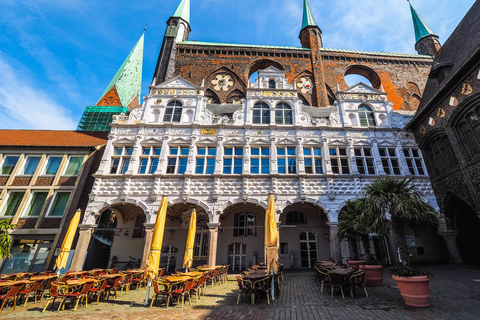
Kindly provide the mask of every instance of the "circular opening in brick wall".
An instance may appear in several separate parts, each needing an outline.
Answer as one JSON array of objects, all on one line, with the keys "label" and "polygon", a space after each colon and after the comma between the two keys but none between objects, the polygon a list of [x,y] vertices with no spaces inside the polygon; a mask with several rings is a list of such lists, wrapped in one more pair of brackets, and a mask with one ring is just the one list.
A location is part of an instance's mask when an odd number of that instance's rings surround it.
[{"label": "circular opening in brick wall", "polygon": [[359,82],[363,82],[368,85],[372,86],[373,88],[380,89],[381,83],[380,78],[376,72],[370,68],[363,66],[355,65],[349,67],[345,70],[344,77],[346,84],[350,87],[354,85]]}]

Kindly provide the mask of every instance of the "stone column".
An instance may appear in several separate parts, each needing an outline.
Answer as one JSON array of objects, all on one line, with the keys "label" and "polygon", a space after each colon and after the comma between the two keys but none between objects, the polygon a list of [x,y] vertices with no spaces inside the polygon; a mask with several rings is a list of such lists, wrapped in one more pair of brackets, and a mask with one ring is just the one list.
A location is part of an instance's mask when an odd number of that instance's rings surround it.
[{"label": "stone column", "polygon": [[78,226],[79,230],[79,237],[76,246],[74,254],[69,270],[72,271],[80,271],[82,270],[85,259],[92,234],[97,225],[90,225],[82,224]]},{"label": "stone column", "polygon": [[217,247],[218,237],[218,228],[220,225],[220,223],[208,223],[210,237],[209,238],[209,246],[208,265],[211,266],[215,266],[216,264]]},{"label": "stone column", "polygon": [[336,222],[330,222],[326,224],[328,224],[330,228],[330,244],[333,256],[333,260],[338,263],[341,263],[342,261],[340,249],[340,243],[337,234],[337,229],[338,223]]},{"label": "stone column", "polygon": [[460,264],[464,263],[464,262],[458,250],[458,247],[456,242],[456,238],[459,232],[458,231],[450,230],[444,230],[446,231],[441,231],[437,232],[445,241],[449,254],[449,262],[452,263],[456,264]]},{"label": "stone column", "polygon": [[154,223],[144,223],[145,231],[145,241],[142,259],[141,264],[141,269],[145,268],[148,258],[153,237]]}]

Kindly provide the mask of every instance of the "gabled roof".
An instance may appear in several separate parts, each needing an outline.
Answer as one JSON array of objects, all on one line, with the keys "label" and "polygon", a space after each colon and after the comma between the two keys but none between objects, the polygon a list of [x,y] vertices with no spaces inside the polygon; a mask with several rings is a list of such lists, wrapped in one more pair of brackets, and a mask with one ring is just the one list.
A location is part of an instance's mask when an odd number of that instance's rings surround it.
[{"label": "gabled roof", "polygon": [[177,76],[157,85],[154,87],[159,87],[178,88],[186,88],[197,89],[198,87],[189,81],[180,76]]},{"label": "gabled roof", "polygon": [[182,0],[175,12],[173,16],[174,17],[178,17],[183,19],[184,20],[189,23],[190,15],[190,0]]},{"label": "gabled roof", "polygon": [[109,132],[74,131],[52,130],[0,130],[0,146],[3,147],[82,147],[94,147],[106,144]]},{"label": "gabled roof", "polygon": [[343,91],[338,91],[337,94],[344,93],[359,93],[374,94],[384,95],[388,94],[384,92],[376,89],[362,82],[358,82],[358,83],[350,87]]},{"label": "gabled roof", "polygon": [[[121,66],[101,96],[96,105],[111,106],[127,106],[131,104],[138,105],[140,104],[143,57],[144,37],[144,33],[142,35]],[[120,103],[120,105],[113,105],[112,102],[116,103]]]},{"label": "gabled roof", "polygon": [[416,43],[423,38],[430,35],[434,35],[434,34],[421,18],[416,11],[409,2],[410,7],[413,21],[416,40]]},{"label": "gabled roof", "polygon": [[300,29],[303,29],[308,26],[317,26],[309,5],[308,0],[304,0],[303,7],[303,13],[302,28]]}]

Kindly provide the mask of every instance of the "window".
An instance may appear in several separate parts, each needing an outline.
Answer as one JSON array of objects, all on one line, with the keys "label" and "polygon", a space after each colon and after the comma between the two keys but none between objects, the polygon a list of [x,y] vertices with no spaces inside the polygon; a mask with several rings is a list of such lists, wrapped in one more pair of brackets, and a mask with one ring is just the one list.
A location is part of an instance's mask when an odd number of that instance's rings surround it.
[{"label": "window", "polygon": [[304,151],[305,171],[306,173],[319,174],[323,174],[322,156],[321,149],[320,147],[306,147],[302,150]]},{"label": "window", "polygon": [[223,173],[226,174],[242,174],[243,160],[243,147],[225,147],[224,150]]},{"label": "window", "polygon": [[236,237],[247,236],[255,236],[255,215],[250,213],[238,213],[240,214],[235,214],[234,221],[234,236]]},{"label": "window", "polygon": [[228,263],[231,267],[231,270],[246,270],[246,246],[245,244],[237,243],[233,243],[228,246]]},{"label": "window", "polygon": [[269,171],[270,161],[270,157],[269,148],[267,147],[254,147],[256,148],[251,148],[251,168],[250,172],[253,174],[269,174],[270,170]]},{"label": "window", "polygon": [[20,205],[25,194],[25,191],[10,191],[7,200],[3,202],[3,207],[0,214],[2,216],[14,216],[18,209]]},{"label": "window", "polygon": [[479,109],[477,108],[476,110],[472,110],[465,114],[464,114],[462,118],[457,125],[455,125],[457,133],[467,157],[471,160],[480,154],[480,118]]},{"label": "window", "polygon": [[316,235],[311,232],[304,232],[300,234],[300,250],[301,268],[311,268],[315,263],[317,259],[317,246]]},{"label": "window", "polygon": [[83,161],[84,157],[82,156],[73,156],[71,157],[70,158],[68,164],[65,171],[64,175],[69,176],[74,176],[79,174]]},{"label": "window", "polygon": [[442,134],[435,137],[426,145],[425,150],[426,159],[429,164],[429,171],[431,175],[433,173],[438,175],[449,171],[453,169],[458,167],[458,162],[453,151],[453,149],[448,137],[446,134]]},{"label": "window", "polygon": [[215,165],[216,149],[215,147],[197,147],[196,167],[195,172],[197,174],[213,174],[215,169]]},{"label": "window", "polygon": [[187,147],[170,147],[170,155],[168,158],[167,170],[166,174],[181,174],[185,173],[188,160],[189,148]]},{"label": "window", "polygon": [[45,168],[44,175],[51,175],[53,176],[57,173],[61,163],[63,157],[59,156],[50,156],[48,159],[47,163]]},{"label": "window", "polygon": [[278,174],[294,174],[297,172],[296,167],[296,147],[277,147]]},{"label": "window", "polygon": [[358,108],[358,113],[360,122],[360,126],[368,127],[371,126],[376,126],[375,116],[371,108],[365,105],[360,105]]},{"label": "window", "polygon": [[371,149],[372,148],[363,147],[359,147],[354,149],[356,160],[357,167],[360,174],[364,174],[375,175],[375,167],[373,155]]},{"label": "window", "polygon": [[405,148],[403,149],[409,170],[410,174],[415,175],[426,175],[424,165],[422,160],[422,156],[419,149],[413,148]]},{"label": "window", "polygon": [[402,174],[400,172],[398,160],[396,153],[396,149],[394,148],[379,148],[379,151],[383,167],[386,174],[393,175],[398,175]]},{"label": "window", "polygon": [[293,124],[292,110],[291,106],[285,103],[280,103],[276,105],[275,112],[275,123],[278,124]]},{"label": "window", "polygon": [[197,230],[195,235],[194,248],[194,257],[206,257],[208,256],[209,248],[209,231],[207,230]]},{"label": "window", "polygon": [[166,122],[175,122],[177,123],[181,121],[182,109],[182,103],[179,101],[174,100],[176,101],[170,101],[165,109],[165,112],[163,121]]},{"label": "window", "polygon": [[63,216],[69,200],[71,192],[59,192],[59,191],[55,193],[53,201],[51,206],[49,212],[48,216],[52,216],[56,217]]},{"label": "window", "polygon": [[172,272],[176,270],[176,265],[178,249],[172,245],[167,245],[162,248],[160,259],[160,268],[165,268],[166,273],[167,272]]},{"label": "window", "polygon": [[132,238],[143,238],[144,236],[144,224],[146,219],[146,215],[141,213],[139,213],[138,215],[137,213],[135,220],[135,224],[134,229],[132,234]]},{"label": "window", "polygon": [[286,242],[282,243],[280,243],[280,254],[289,254],[288,245],[288,243]]},{"label": "window", "polygon": [[23,169],[22,175],[33,175],[35,172],[37,168],[41,158],[40,156],[28,156],[26,160],[25,165]]},{"label": "window", "polygon": [[159,157],[161,153],[161,148],[155,147],[143,147],[142,150],[142,155],[140,156],[139,173],[142,174],[147,174],[145,173],[153,174],[155,173],[158,167]]},{"label": "window", "polygon": [[268,88],[271,89],[276,89],[276,82],[273,80],[269,80],[268,84]]},{"label": "window", "polygon": [[347,155],[346,148],[342,147],[337,147],[333,148],[329,148],[330,159],[331,163],[332,172],[336,174],[349,174],[350,172],[348,159]]},{"label": "window", "polygon": [[19,159],[19,156],[6,156],[2,166],[2,170],[1,174],[4,175],[10,175],[15,167]]},{"label": "window", "polygon": [[128,169],[129,164],[130,162],[131,156],[133,153],[133,147],[123,146],[125,147],[115,147],[114,150],[114,154],[112,157],[112,163],[111,167],[110,174],[125,174]]},{"label": "window", "polygon": [[253,107],[253,123],[256,124],[270,124],[270,111],[269,106],[265,103],[261,102],[257,102]]},{"label": "window", "polygon": [[298,211],[291,211],[287,213],[286,218],[286,224],[289,225],[307,224],[305,217],[303,213]]},{"label": "window", "polygon": [[31,199],[28,206],[27,207],[24,216],[39,216],[42,208],[45,203],[48,193],[49,192],[47,192],[36,191],[32,193]]}]

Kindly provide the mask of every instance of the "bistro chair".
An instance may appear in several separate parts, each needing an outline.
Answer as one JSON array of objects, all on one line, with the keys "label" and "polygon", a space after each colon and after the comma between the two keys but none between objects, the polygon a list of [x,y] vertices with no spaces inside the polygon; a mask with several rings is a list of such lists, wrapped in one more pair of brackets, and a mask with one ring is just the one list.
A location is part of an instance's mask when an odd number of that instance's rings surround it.
[{"label": "bistro chair", "polygon": [[181,295],[181,303],[182,307],[184,306],[184,302],[185,296],[188,296],[189,305],[191,305],[190,296],[190,290],[193,284],[193,279],[189,279],[184,283],[186,284],[182,287],[171,292],[172,296],[176,296],[180,297]]},{"label": "bistro chair", "polygon": [[344,275],[336,273],[331,273],[329,275],[331,282],[330,286],[331,288],[331,298],[333,298],[333,294],[335,289],[340,289],[340,290],[342,294],[342,299],[346,299],[344,297],[344,293],[343,289],[348,285],[348,281],[346,277]]},{"label": "bistro chair", "polygon": [[53,276],[43,282],[42,286],[38,289],[38,292],[41,294],[40,299],[41,300],[42,300],[47,292],[48,296],[50,294],[50,290],[53,282],[56,282],[58,278],[58,276]]},{"label": "bistro chair", "polygon": [[331,286],[331,281],[330,277],[326,271],[320,268],[316,267],[315,266],[316,274],[316,282],[320,282],[321,284],[321,293],[323,293],[323,291],[324,287],[328,287],[327,288]]},{"label": "bistro chair", "polygon": [[64,301],[69,298],[70,298],[72,302],[75,301],[75,304],[74,311],[76,311],[79,301],[81,302],[84,298],[85,300],[85,308],[87,307],[88,303],[88,295],[94,283],[92,282],[87,282],[85,283],[84,283],[81,290],[68,293],[65,294],[63,299],[61,303],[61,305],[63,301],[63,310],[65,305]]},{"label": "bistro chair", "polygon": [[107,284],[105,288],[106,293],[107,297],[107,301],[111,294],[111,291],[114,291],[114,295],[116,299],[117,297],[117,288],[119,284],[120,280],[122,280],[122,276],[118,276],[107,280]]},{"label": "bistro chair", "polygon": [[65,298],[65,294],[66,294],[68,290],[68,286],[59,283],[55,281],[51,283],[50,294],[50,298],[44,308],[42,312],[44,312],[50,303],[51,301],[52,303],[51,309],[53,309],[54,304],[57,298],[61,299],[60,304],[57,310],[58,312]]},{"label": "bistro chair", "polygon": [[254,281],[252,286],[251,299],[252,304],[253,306],[255,302],[256,294],[261,292],[265,293],[267,297],[267,302],[269,306],[270,304],[271,286],[271,282],[273,278],[274,277],[265,277],[265,278]]},{"label": "bistro chair", "polygon": [[366,295],[368,298],[368,294],[365,283],[365,272],[364,270],[360,270],[350,276],[349,280],[350,284],[350,291],[352,299],[353,297],[353,293],[355,289],[355,287],[362,287]]},{"label": "bistro chair", "polygon": [[172,290],[172,288],[169,283],[161,278],[157,279],[154,279],[153,282],[155,294],[150,305],[150,309],[156,301],[159,295],[160,296],[165,296],[166,298],[166,308],[168,308],[170,300],[172,296],[171,288]]},{"label": "bistro chair", "polygon": [[125,275],[121,281],[118,285],[119,286],[121,291],[120,292],[121,297],[124,289],[125,289],[125,292],[128,293],[130,288],[132,276],[133,275],[129,273]]},{"label": "bistro chair", "polygon": [[103,279],[105,280],[99,281],[100,283],[95,287],[91,287],[89,291],[89,295],[94,294],[98,295],[97,296],[97,305],[98,305],[101,295],[105,295],[106,289],[108,283],[107,279]]},{"label": "bistro chair", "polygon": [[33,292],[34,296],[34,302],[37,303],[37,295],[38,291],[41,287],[45,280],[36,280],[26,285],[26,287],[18,293],[20,296],[24,296],[25,302],[24,301],[24,306],[26,306],[29,297]]},{"label": "bistro chair", "polygon": [[200,292],[203,288],[203,284],[205,280],[205,275],[202,275],[194,279],[194,281],[190,290],[191,292],[192,290],[195,294],[195,297],[196,301],[201,298]]},{"label": "bistro chair", "polygon": [[0,295],[0,300],[4,300],[0,308],[0,313],[7,301],[9,301],[13,300],[13,307],[15,311],[16,305],[17,296],[22,289],[24,287],[25,283],[17,283],[12,285],[6,293],[2,295]]},{"label": "bistro chair", "polygon": [[247,296],[252,293],[252,283],[248,280],[244,279],[240,276],[237,276],[236,279],[237,279],[238,287],[238,291],[237,304],[239,304],[241,297],[242,293],[243,294],[246,296]]}]

